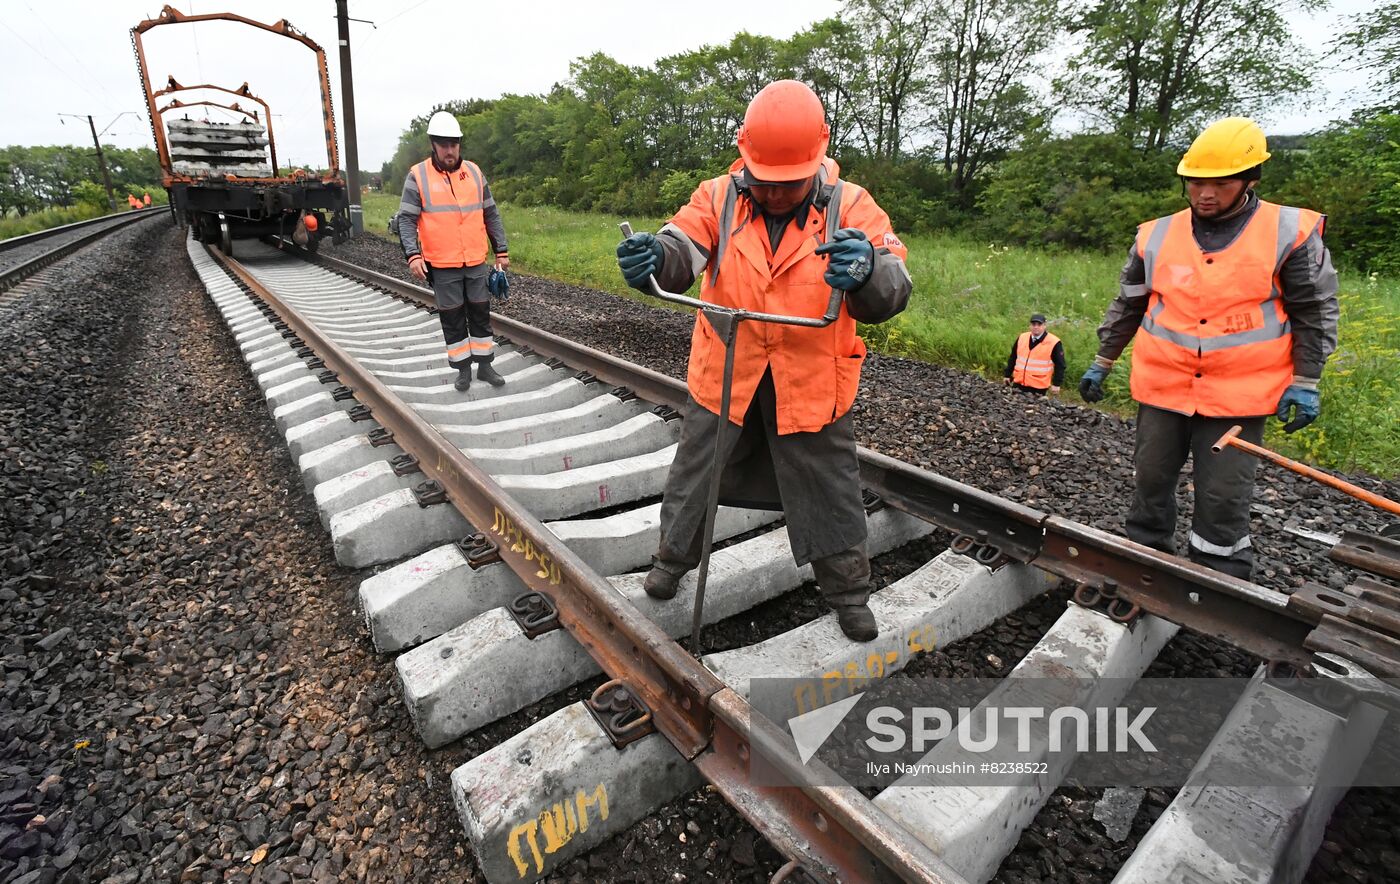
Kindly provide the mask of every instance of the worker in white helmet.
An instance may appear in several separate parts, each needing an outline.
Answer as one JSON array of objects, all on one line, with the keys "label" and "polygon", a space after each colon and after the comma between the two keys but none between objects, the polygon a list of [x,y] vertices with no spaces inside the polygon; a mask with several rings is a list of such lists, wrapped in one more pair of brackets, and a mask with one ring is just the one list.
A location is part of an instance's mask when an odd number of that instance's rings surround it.
[{"label": "worker in white helmet", "polygon": [[499,388],[506,380],[493,368],[494,340],[491,324],[488,256],[494,256],[496,285],[501,285],[509,262],[506,234],[491,191],[478,165],[461,157],[461,131],[457,118],[444,110],[431,116],[427,130],[433,154],[410,169],[403,187],[397,229],[412,275],[430,282],[434,292],[450,364],[459,370],[454,388],[466,392],[472,382],[471,365],[477,363],[477,378]]}]

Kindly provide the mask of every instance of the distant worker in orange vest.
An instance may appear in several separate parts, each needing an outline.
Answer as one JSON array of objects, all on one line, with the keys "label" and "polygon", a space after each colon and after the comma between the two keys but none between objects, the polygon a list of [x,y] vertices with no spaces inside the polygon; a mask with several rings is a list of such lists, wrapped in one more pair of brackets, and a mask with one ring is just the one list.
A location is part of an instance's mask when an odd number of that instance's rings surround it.
[{"label": "distant worker in orange vest", "polygon": [[128,200],[129,209],[135,210],[141,208],[141,203],[134,195],[129,193]]},{"label": "distant worker in orange vest", "polygon": [[152,200],[149,192],[143,193],[143,198],[142,202],[145,207],[150,207],[152,204]]},{"label": "distant worker in orange vest", "polygon": [[1235,423],[1244,427],[1240,437],[1259,444],[1268,414],[1275,414],[1290,434],[1312,423],[1320,415],[1319,377],[1337,342],[1338,280],[1323,238],[1325,217],[1314,211],[1264,202],[1253,192],[1269,154],[1262,130],[1251,120],[1235,117],[1214,123],[1196,138],[1177,167],[1191,207],[1141,225],[1120,278],[1120,291],[1098,331],[1101,349],[1079,385],[1086,402],[1101,400],[1104,380],[1128,342],[1135,340],[1129,387],[1139,405],[1135,458],[1136,490],[1125,528],[1129,539],[1166,552],[1175,552],[1176,496],[1179,474],[1189,454],[1194,463],[1195,507],[1188,545],[1191,560],[1247,580],[1254,565],[1249,520],[1256,459],[1234,448],[1213,454],[1209,447]]},{"label": "distant worker in orange vest", "polygon": [[506,233],[490,189],[478,165],[460,156],[461,126],[453,114],[441,110],[431,116],[427,131],[432,147],[432,156],[410,168],[403,187],[397,229],[412,275],[432,285],[450,364],[459,371],[453,386],[461,392],[470,389],[472,364],[477,363],[477,378],[499,388],[506,380],[492,366],[495,349],[490,311],[491,295],[487,280],[493,276],[485,258],[494,254],[495,279],[502,279],[509,264]]},{"label": "distant worker in orange vest", "polygon": [[1029,331],[1021,334],[1014,343],[1004,371],[1004,384],[1025,392],[1043,396],[1048,392],[1059,395],[1066,367],[1064,349],[1060,339],[1047,331],[1046,319],[1043,314],[1037,313],[1030,316]]},{"label": "distant worker in orange vest", "polygon": [[846,292],[838,320],[822,329],[743,322],[736,340],[730,414],[719,417],[725,348],[702,314],[695,319],[687,377],[689,391],[678,448],[666,484],[660,517],[660,545],[643,588],[656,599],[673,599],[683,575],[699,563],[716,435],[722,430],[722,501],[784,511],[793,556],[798,565],[812,564],[814,576],[847,637],[862,642],[878,637],[877,623],[867,603],[872,588],[866,524],[851,410],[867,348],[856,333],[856,322],[879,323],[904,309],[913,286],[904,262],[907,250],[868,191],[838,177],[838,165],[826,155],[830,134],[819,97],[804,83],[785,79],[766,86],[751,101],[736,139],[740,157],[726,174],[703,182],[659,234],[635,233],[617,248],[620,269],[629,286],[643,290],[652,275],[664,290],[684,291],[700,278],[702,300],[751,310],[819,317],[833,287]]}]

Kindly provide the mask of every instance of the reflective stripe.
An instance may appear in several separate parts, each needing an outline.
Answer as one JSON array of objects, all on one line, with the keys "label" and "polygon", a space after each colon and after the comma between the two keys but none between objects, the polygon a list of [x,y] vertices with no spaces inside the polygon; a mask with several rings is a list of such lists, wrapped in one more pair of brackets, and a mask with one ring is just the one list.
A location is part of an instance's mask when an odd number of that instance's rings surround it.
[{"label": "reflective stripe", "polygon": [[[1163,327],[1157,323],[1157,318],[1167,306],[1161,294],[1156,294],[1156,303],[1149,308],[1141,324],[1142,330],[1153,336],[1197,353],[1211,352],[1278,339],[1291,333],[1291,320],[1280,321],[1272,302],[1281,297],[1277,287],[1277,273],[1297,235],[1299,208],[1283,206],[1279,214],[1275,273],[1271,279],[1270,294],[1259,306],[1263,324],[1256,329],[1210,337],[1203,337]],[[1156,259],[1164,240],[1171,215],[1156,222],[1143,253],[1148,290],[1156,292],[1152,285]]]},{"label": "reflective stripe", "polygon": [[1149,294],[1149,287],[1145,284],[1120,284],[1120,297],[1127,299],[1137,299],[1145,297]]},{"label": "reflective stripe", "polygon": [[425,211],[433,211],[433,207],[431,195],[431,180],[428,176],[428,161],[426,160],[414,167],[422,206]]},{"label": "reflective stripe", "polygon": [[466,166],[468,172],[472,175],[478,194],[484,194],[484,189],[482,177],[476,165],[468,160],[461,163]]},{"label": "reflective stripe", "polygon": [[[844,180],[838,178],[834,186],[832,194],[827,204],[826,215],[826,232],[825,241],[829,242],[833,240],[835,234],[840,228],[841,201],[844,185]],[[836,212],[829,211],[832,205],[836,206]],[[823,175],[823,182],[819,182],[819,187],[824,181]]]},{"label": "reflective stripe", "polygon": [[1193,531],[1189,535],[1189,542],[1190,546],[1202,552],[1218,556],[1227,557],[1252,546],[1252,539],[1248,534],[1232,546],[1223,546],[1209,542]]},{"label": "reflective stripe", "polygon": [[494,351],[495,345],[494,338],[490,336],[484,337],[471,337],[469,340],[469,345],[474,355],[488,354]]},{"label": "reflective stripe", "polygon": [[450,361],[457,361],[470,355],[471,349],[471,340],[465,340],[447,344],[447,354]]},{"label": "reflective stripe", "polygon": [[[477,202],[460,206],[454,203],[449,205],[434,205],[431,198],[432,180],[427,177],[430,173],[428,167],[430,162],[426,160],[414,167],[415,176],[417,180],[424,213],[457,212],[468,214],[482,210],[488,205],[494,205],[494,200]],[[474,164],[464,161],[465,165],[475,181],[478,193],[484,192],[480,175]]]},{"label": "reflective stripe", "polygon": [[1143,257],[1145,269],[1145,287],[1150,291],[1153,287],[1156,259],[1165,240],[1167,232],[1172,220],[1172,215],[1157,219],[1147,241],[1143,248]]},{"label": "reflective stripe", "polygon": [[488,205],[494,205],[494,201],[489,203],[479,202],[468,204],[461,206],[455,205],[444,206],[424,207],[422,212],[426,213],[459,212],[463,214],[468,214],[481,211]]},{"label": "reflective stripe", "polygon": [[731,174],[728,178],[726,191],[718,222],[718,241],[711,272],[710,285],[715,285],[730,238],[738,190],[736,176]]}]

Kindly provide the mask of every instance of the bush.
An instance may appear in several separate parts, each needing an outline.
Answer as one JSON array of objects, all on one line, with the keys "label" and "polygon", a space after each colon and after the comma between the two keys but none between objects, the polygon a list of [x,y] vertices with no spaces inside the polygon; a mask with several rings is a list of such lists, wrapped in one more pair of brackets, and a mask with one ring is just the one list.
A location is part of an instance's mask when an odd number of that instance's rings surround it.
[{"label": "bush", "polygon": [[1327,213],[1326,240],[1338,263],[1363,271],[1392,275],[1400,273],[1400,237],[1395,236],[1400,223],[1400,115],[1388,114],[1341,123],[1309,139],[1309,148],[1292,179],[1281,183],[1279,200]]},{"label": "bush", "polygon": [[92,181],[81,181],[71,190],[77,205],[91,208],[100,213],[107,211],[108,207],[108,196],[104,187]]},{"label": "bush", "polygon": [[978,201],[981,230],[989,237],[1021,243],[1100,249],[1125,248],[1138,223],[1181,209],[1184,203],[1174,176],[1175,153],[1141,153],[1126,139],[1113,135],[1087,134],[1061,138],[1043,138],[1031,142],[999,162]]}]

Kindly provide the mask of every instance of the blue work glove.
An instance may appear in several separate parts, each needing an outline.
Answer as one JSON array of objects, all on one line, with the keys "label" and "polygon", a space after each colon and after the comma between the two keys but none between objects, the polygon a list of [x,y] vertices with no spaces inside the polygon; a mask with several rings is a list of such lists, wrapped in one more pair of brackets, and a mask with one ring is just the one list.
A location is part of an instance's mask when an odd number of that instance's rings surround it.
[{"label": "blue work glove", "polygon": [[644,291],[649,291],[646,280],[661,270],[664,259],[664,254],[661,245],[651,233],[636,233],[622,241],[616,250],[619,267],[626,282],[630,287]]},{"label": "blue work glove", "polygon": [[489,272],[487,284],[488,291],[492,296],[504,302],[509,299],[509,280],[505,271],[496,269]]},{"label": "blue work glove", "polygon": [[1084,374],[1079,384],[1079,391],[1082,398],[1087,402],[1093,403],[1101,401],[1104,397],[1103,383],[1114,365],[1113,361],[1105,358],[1096,356],[1094,361]]},{"label": "blue work glove", "polygon": [[[1320,416],[1320,394],[1316,386],[1316,381],[1309,380],[1300,382],[1295,377],[1295,383],[1287,388],[1278,403],[1276,416],[1281,421],[1286,422],[1283,428],[1286,433],[1292,433],[1310,424]],[[1290,407],[1293,411],[1293,418],[1289,420]]]},{"label": "blue work glove", "polygon": [[828,268],[824,275],[825,282],[832,287],[849,292],[857,290],[865,283],[873,268],[874,248],[862,230],[851,228],[844,228],[837,231],[831,241],[819,245],[814,252],[819,255],[829,255]]}]

